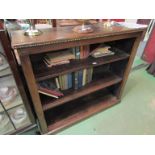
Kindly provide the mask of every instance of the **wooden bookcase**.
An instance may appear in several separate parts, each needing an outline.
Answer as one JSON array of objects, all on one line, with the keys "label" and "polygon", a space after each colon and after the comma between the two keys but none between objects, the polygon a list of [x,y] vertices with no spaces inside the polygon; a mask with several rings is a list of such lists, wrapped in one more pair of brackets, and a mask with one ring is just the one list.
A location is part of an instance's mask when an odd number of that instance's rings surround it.
[{"label": "wooden bookcase", "polygon": [[[86,118],[94,114],[112,106],[120,102],[122,93],[130,71],[139,43],[143,34],[146,29],[141,27],[131,29],[119,26],[113,26],[106,29],[101,22],[100,24],[94,25],[94,32],[87,34],[78,34],[73,32],[71,27],[62,27],[44,30],[42,35],[34,37],[29,37],[25,36],[23,31],[12,32],[11,36],[12,42],[12,47],[14,50],[19,63],[22,67],[32,99],[35,111],[40,125],[41,131],[43,134],[48,133],[54,133],[60,130]],[[77,71],[88,67],[93,67],[94,70],[92,82],[77,90],[72,89],[64,91],[64,96],[58,99],[54,99],[49,97],[41,97],[39,93],[38,94],[37,82],[56,77],[60,75]],[[47,68],[43,62],[42,59],[45,53],[80,46],[90,46],[90,51],[92,50],[102,43],[106,43],[115,48],[115,54],[111,56],[96,58],[89,57],[85,59],[73,60],[68,64]]]}]

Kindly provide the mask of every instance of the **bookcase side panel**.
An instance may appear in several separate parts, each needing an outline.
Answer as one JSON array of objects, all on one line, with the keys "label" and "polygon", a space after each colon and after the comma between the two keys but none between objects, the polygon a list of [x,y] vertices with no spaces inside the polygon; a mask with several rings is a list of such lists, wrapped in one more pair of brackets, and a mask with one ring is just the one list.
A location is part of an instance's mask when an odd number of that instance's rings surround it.
[{"label": "bookcase side panel", "polygon": [[37,116],[39,121],[42,132],[45,133],[47,132],[47,126],[44,115],[40,99],[37,89],[36,82],[35,84],[35,79],[32,68],[29,56],[20,56],[22,69],[23,69],[24,75],[26,79],[27,84],[32,98],[33,103],[36,113]]},{"label": "bookcase side panel", "polygon": [[121,97],[126,83],[131,69],[133,63],[136,53],[137,50],[141,39],[141,35],[143,34],[140,34],[136,39],[131,50],[131,52],[128,63],[127,64],[123,77],[122,83],[120,85],[117,92],[117,96],[120,100]]}]

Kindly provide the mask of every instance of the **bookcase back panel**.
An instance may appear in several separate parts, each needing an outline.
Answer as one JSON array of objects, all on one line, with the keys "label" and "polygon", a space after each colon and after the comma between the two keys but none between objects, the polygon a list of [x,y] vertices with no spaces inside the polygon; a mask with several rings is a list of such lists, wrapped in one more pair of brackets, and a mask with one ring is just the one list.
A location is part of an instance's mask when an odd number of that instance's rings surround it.
[{"label": "bookcase back panel", "polygon": [[130,54],[133,44],[136,38],[130,38],[126,39],[123,39],[114,41],[99,43],[95,44],[91,44],[90,47],[90,52],[97,48],[98,47],[104,44],[112,47],[113,48],[117,48],[129,54]]}]

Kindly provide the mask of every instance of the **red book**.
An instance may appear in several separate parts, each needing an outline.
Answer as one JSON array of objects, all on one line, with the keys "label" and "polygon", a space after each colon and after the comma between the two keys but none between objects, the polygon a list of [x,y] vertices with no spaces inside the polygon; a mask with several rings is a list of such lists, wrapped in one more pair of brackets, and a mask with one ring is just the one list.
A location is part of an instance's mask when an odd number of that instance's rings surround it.
[{"label": "red book", "polygon": [[88,57],[89,55],[89,46],[87,45],[83,46],[81,46],[80,51],[80,58],[83,59]]},{"label": "red book", "polygon": [[64,96],[64,94],[58,91],[49,89],[48,88],[40,87],[39,85],[38,90],[39,92],[43,94],[57,98],[61,96]]}]

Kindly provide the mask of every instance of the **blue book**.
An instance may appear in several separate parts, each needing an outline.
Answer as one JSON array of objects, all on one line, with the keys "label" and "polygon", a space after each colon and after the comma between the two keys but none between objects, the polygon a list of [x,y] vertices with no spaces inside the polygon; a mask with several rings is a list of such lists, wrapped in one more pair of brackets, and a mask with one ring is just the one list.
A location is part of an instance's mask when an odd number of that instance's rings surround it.
[{"label": "blue book", "polygon": [[73,81],[74,89],[78,89],[78,71],[74,72],[73,76],[74,74],[73,78]]},{"label": "blue book", "polygon": [[68,76],[68,89],[71,88],[72,88],[72,73],[69,73]]},{"label": "blue book", "polygon": [[73,50],[72,51],[76,59],[76,47],[75,47],[71,49]]},{"label": "blue book", "polygon": [[76,59],[80,59],[80,47],[76,47],[76,53],[75,51],[76,56],[75,57]]},{"label": "blue book", "polygon": [[83,70],[79,70],[81,71],[78,71],[78,88],[81,88],[82,87],[83,77]]}]

